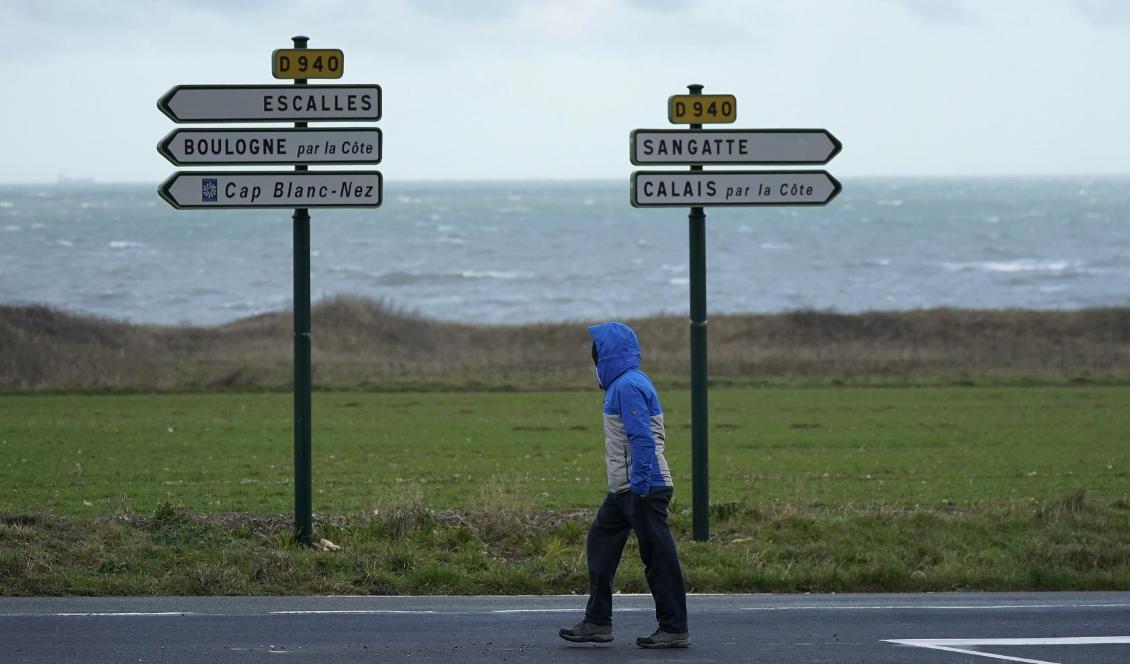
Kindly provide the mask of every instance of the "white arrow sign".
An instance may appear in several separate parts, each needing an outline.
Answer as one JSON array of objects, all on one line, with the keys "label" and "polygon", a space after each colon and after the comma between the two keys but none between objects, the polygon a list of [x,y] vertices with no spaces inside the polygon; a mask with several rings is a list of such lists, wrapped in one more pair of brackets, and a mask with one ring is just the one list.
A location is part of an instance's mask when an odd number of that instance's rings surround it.
[{"label": "white arrow sign", "polygon": [[823,129],[676,130],[656,129],[639,129],[631,132],[631,163],[639,165],[652,164],[826,164],[842,149],[842,145],[831,133]]},{"label": "white arrow sign", "polygon": [[235,208],[256,208],[379,207],[382,201],[383,183],[381,173],[376,171],[329,171],[307,172],[281,171],[261,171],[257,172],[176,172],[159,187],[159,195],[174,207],[180,209]]},{"label": "white arrow sign", "polygon": [[158,152],[175,165],[193,165],[320,164],[343,163],[376,164],[381,161],[382,130],[375,128],[299,129],[177,129],[166,136],[158,145]]},{"label": "white arrow sign", "polygon": [[726,171],[704,172],[672,171],[638,171],[631,175],[631,204],[636,207],[697,206],[813,205],[823,205],[833,199],[841,190],[841,184],[825,171]]},{"label": "white arrow sign", "polygon": [[379,85],[309,85],[303,86],[281,85],[181,85],[171,89],[158,100],[158,108],[175,122],[219,122],[330,121],[379,120],[381,116],[381,89]]}]

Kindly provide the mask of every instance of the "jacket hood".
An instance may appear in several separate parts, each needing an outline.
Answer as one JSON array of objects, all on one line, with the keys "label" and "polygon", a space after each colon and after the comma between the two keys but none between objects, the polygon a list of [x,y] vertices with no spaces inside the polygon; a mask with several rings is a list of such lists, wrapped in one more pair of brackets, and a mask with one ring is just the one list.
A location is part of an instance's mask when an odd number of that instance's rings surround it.
[{"label": "jacket hood", "polygon": [[597,366],[597,376],[602,389],[607,389],[613,381],[625,372],[639,367],[641,355],[638,339],[633,330],[625,324],[617,322],[609,322],[587,327],[590,335],[597,348],[598,359]]}]

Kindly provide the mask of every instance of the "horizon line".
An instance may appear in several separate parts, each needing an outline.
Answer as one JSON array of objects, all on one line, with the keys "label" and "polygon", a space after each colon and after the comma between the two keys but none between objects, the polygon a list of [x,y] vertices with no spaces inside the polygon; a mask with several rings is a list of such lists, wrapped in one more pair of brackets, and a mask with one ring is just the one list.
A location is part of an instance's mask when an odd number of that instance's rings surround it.
[{"label": "horizon line", "polygon": [[[1053,173],[994,173],[972,174],[943,173],[931,174],[863,174],[836,176],[840,180],[871,180],[977,179],[1055,179],[1078,178],[1130,178],[1130,171],[1124,172],[1075,172]],[[465,184],[548,183],[620,182],[622,176],[603,177],[526,177],[504,178],[407,178],[394,181],[407,184],[437,184],[442,183]],[[160,186],[160,180],[97,180],[91,177],[62,175],[54,180],[0,181],[0,187],[13,186],[66,186],[79,187],[102,186],[141,186],[145,185]],[[825,168],[803,169],[796,170],[828,170],[825,164]],[[728,171],[719,170],[722,174]]]}]

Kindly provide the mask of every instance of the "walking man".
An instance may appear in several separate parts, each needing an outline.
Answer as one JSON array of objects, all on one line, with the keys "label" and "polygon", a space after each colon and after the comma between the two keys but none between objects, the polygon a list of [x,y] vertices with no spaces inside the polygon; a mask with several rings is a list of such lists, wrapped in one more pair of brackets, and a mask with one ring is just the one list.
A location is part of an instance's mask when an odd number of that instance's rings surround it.
[{"label": "walking man", "polygon": [[651,380],[640,369],[640,346],[634,330],[622,323],[612,322],[588,327],[592,342],[592,354],[599,386],[604,390],[603,415],[608,492],[588,532],[587,549],[590,596],[583,621],[571,628],[561,629],[559,635],[570,642],[612,642],[612,597],[614,577],[629,533],[635,531],[648,585],[655,602],[658,628],[651,636],[637,638],[636,644],[644,648],[687,647],[690,642],[687,623],[685,583],[668,520],[668,507],[674,490],[671,474],[663,453],[665,437],[662,408]]}]

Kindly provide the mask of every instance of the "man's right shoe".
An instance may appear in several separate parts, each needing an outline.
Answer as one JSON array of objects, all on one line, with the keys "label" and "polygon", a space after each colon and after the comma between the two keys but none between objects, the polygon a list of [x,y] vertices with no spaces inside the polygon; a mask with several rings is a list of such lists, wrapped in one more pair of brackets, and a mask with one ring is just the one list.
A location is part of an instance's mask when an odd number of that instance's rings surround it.
[{"label": "man's right shoe", "polygon": [[658,630],[649,636],[637,638],[636,642],[639,647],[648,649],[661,648],[679,648],[688,647],[690,643],[689,633],[671,633]]},{"label": "man's right shoe", "polygon": [[571,642],[581,642],[604,643],[611,642],[613,638],[611,625],[597,625],[583,621],[571,628],[564,628],[559,631],[559,636],[564,639]]}]

